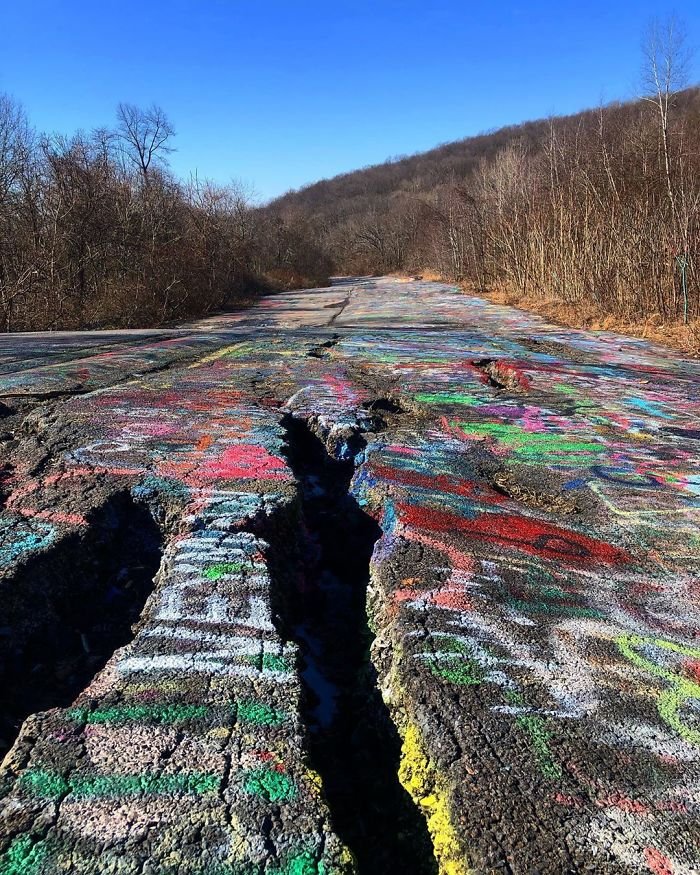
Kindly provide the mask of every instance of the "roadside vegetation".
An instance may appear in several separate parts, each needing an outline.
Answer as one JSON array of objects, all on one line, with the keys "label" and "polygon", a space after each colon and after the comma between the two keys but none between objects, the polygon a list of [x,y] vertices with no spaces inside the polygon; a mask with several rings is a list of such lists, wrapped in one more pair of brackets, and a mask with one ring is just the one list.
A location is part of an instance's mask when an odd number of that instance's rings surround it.
[{"label": "roadside vegetation", "polygon": [[289,193],[270,206],[278,216],[301,210],[324,231],[318,242],[330,255],[338,272],[356,274],[410,273],[447,279],[500,300],[536,309],[571,325],[619,329],[669,340],[687,349],[700,349],[700,88],[686,88],[687,55],[682,31],[674,20],[651,26],[644,48],[642,98],[568,116],[530,122],[448,144],[422,154],[396,159]]},{"label": "roadside vegetation", "polygon": [[171,173],[167,159],[174,146],[174,129],[162,109],[119,105],[115,127],[66,137],[37,134],[19,104],[0,94],[0,330],[144,326],[159,325],[247,302],[263,290],[327,284],[330,274],[416,274],[457,283],[469,291],[539,312],[569,326],[620,330],[670,342],[687,351],[700,352],[700,87],[687,87],[688,55],[681,26],[673,20],[651,26],[645,42],[641,98],[565,116],[511,126],[311,184],[259,208],[238,185],[222,186],[194,177],[182,182]]},{"label": "roadside vegetation", "polygon": [[291,221],[254,209],[240,186],[221,186],[195,178],[182,182],[170,172],[167,159],[173,147],[174,130],[164,111],[155,106],[145,110],[129,105],[119,105],[115,127],[67,137],[43,135],[32,128],[22,107],[8,96],[0,95],[0,331],[151,326],[199,315],[246,301],[261,290],[326,283],[331,267],[303,216]]}]

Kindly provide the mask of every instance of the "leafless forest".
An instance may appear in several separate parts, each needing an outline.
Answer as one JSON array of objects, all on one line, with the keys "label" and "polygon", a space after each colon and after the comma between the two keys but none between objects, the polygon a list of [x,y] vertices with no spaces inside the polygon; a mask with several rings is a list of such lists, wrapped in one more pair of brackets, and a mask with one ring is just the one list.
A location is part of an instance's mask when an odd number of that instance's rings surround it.
[{"label": "leafless forest", "polygon": [[332,256],[336,268],[348,273],[431,272],[480,290],[504,289],[516,300],[538,296],[568,303],[572,312],[583,305],[636,323],[653,316],[659,321],[689,323],[700,318],[699,276],[700,136],[700,89],[686,87],[690,56],[682,27],[674,19],[650,24],[644,43],[639,100],[503,129],[319,183],[279,199],[272,207],[283,218],[298,214],[312,217],[319,230],[319,242]]},{"label": "leafless forest", "polygon": [[5,330],[150,325],[204,313],[243,300],[262,289],[325,282],[331,273],[431,272],[481,290],[503,289],[517,296],[553,298],[575,307],[594,305],[599,311],[635,321],[653,316],[666,323],[692,323],[700,318],[700,88],[683,88],[686,61],[681,35],[668,28],[651,32],[645,46],[643,95],[639,100],[510,127],[323,181],[285,195],[263,208],[253,206],[239,188],[176,179],[167,167],[175,133],[163,110],[120,105],[115,128],[66,138],[40,135],[32,129],[21,107],[7,97],[0,97],[0,327]]},{"label": "leafless forest", "polygon": [[700,256],[700,89],[694,88],[671,94],[661,90],[655,97],[508,128],[326,181],[289,194],[272,204],[275,212],[290,221],[295,214],[311,217],[318,229],[319,244],[332,255],[335,268],[347,273],[423,272],[429,269],[450,280],[466,282],[480,291],[500,287],[524,295],[555,298],[573,304],[594,303],[600,311],[634,319],[656,313],[664,321],[692,321],[700,316],[698,260]]},{"label": "leafless forest", "polygon": [[67,137],[43,136],[32,129],[22,108],[7,96],[0,95],[0,330],[141,326],[162,324],[178,318],[203,314],[247,298],[269,285],[285,286],[326,281],[331,266],[303,220],[285,223],[277,215],[253,209],[242,190],[192,179],[182,183],[169,171],[167,160],[175,133],[165,113],[156,106],[144,111],[128,104],[118,107],[116,128]]}]

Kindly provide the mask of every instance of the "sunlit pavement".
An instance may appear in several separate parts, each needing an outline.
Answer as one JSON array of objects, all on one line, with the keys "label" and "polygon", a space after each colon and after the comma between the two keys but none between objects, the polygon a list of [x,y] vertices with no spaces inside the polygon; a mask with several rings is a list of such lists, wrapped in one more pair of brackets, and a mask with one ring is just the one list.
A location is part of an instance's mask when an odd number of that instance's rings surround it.
[{"label": "sunlit pavement", "polygon": [[[570,331],[432,282],[345,277],[331,288],[266,297],[255,307],[169,330],[5,335],[0,344],[0,393],[5,461],[2,469],[0,679],[8,703],[0,734],[8,751],[0,777],[0,874],[69,872],[201,875],[421,872],[614,872],[693,873],[699,870],[700,647],[698,622],[700,473],[700,366],[665,348],[612,334]],[[382,695],[356,719],[389,727],[362,761],[360,734],[347,731],[350,682],[339,667],[360,627],[323,635],[322,623],[343,624],[344,595],[365,589],[372,650],[358,646],[359,671]],[[386,765],[414,812],[369,816],[364,811],[388,781],[371,776]],[[354,565],[347,575],[330,571],[322,501],[337,503],[347,490],[336,516],[338,560]],[[354,825],[342,795],[364,792]],[[350,559],[366,547],[373,557],[365,575]],[[315,440],[334,462],[320,463],[309,449]]]}]

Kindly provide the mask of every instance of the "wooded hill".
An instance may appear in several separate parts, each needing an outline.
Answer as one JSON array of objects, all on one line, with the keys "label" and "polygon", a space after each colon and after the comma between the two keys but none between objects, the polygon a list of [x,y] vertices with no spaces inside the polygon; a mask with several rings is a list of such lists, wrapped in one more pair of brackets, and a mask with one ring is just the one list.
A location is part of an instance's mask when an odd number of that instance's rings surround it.
[{"label": "wooded hill", "polygon": [[299,220],[314,227],[314,239],[340,274],[433,271],[451,280],[472,283],[478,289],[505,288],[522,294],[555,297],[573,304],[593,301],[601,311],[637,318],[640,313],[657,313],[665,320],[691,320],[700,316],[698,279],[700,182],[700,88],[672,92],[669,81],[651,86],[648,98],[505,128],[325,180],[280,197],[264,209],[289,224]]},{"label": "wooded hill", "polygon": [[[175,132],[162,109],[119,105],[115,127],[67,136],[47,136],[33,129],[21,105],[0,94],[0,330],[156,325],[203,314],[247,299],[258,290],[326,283],[331,273],[430,272],[481,291],[496,290],[518,301],[561,300],[574,315],[588,307],[623,320],[700,325],[700,88],[673,91],[671,74],[651,77],[647,99],[509,127],[326,180],[285,195],[263,208],[255,207],[238,187],[175,178],[167,164]],[[700,349],[700,329],[691,339]]]}]

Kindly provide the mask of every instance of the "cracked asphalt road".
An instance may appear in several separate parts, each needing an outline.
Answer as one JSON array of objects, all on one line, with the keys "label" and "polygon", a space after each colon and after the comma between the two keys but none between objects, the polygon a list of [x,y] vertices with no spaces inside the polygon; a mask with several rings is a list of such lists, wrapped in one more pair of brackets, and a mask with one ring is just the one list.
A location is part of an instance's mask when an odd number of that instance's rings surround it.
[{"label": "cracked asphalt road", "polygon": [[[268,297],[253,308],[170,330],[3,336],[0,342],[0,505],[0,622],[1,746],[8,751],[0,771],[0,874],[77,872],[146,875],[317,875],[333,873],[599,872],[691,875],[700,870],[700,649],[698,620],[700,473],[700,367],[667,349],[617,335],[563,330],[519,311],[465,296],[450,286],[420,281],[344,278],[331,288]],[[353,785],[363,801],[354,820],[347,796]],[[366,601],[367,622],[350,605]]]}]

